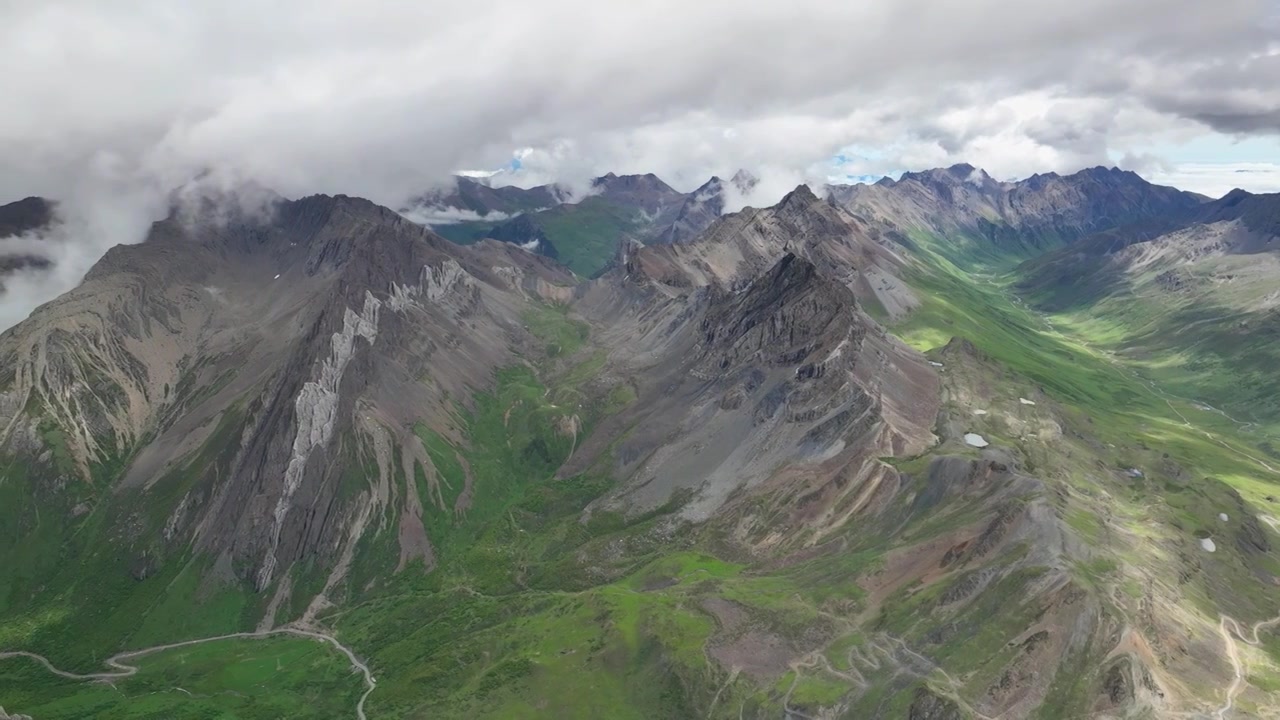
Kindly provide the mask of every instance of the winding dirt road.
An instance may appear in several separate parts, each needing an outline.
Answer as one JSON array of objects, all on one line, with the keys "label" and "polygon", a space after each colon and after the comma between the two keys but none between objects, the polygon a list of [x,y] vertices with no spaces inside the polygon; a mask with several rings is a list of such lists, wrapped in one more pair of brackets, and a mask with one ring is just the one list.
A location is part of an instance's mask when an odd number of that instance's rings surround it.
[{"label": "winding dirt road", "polygon": [[44,656],[24,651],[10,651],[0,652],[0,660],[12,658],[26,658],[36,661],[53,674],[70,680],[104,682],[130,677],[139,671],[138,666],[128,664],[124,661],[164,651],[211,642],[233,639],[260,639],[277,635],[290,635],[309,638],[330,644],[348,658],[353,668],[363,675],[366,688],[356,705],[356,716],[358,720],[367,720],[364,708],[366,700],[376,687],[376,680],[366,664],[358,659],[352,650],[330,635],[316,631],[291,627],[284,627],[279,629],[228,634],[154,646],[146,648],[121,652],[106,660],[104,664],[116,670],[104,672],[81,674],[65,671],[56,667]]},{"label": "winding dirt road", "polygon": [[1257,622],[1251,628],[1250,636],[1247,638],[1238,621],[1226,615],[1221,615],[1219,630],[1226,646],[1228,658],[1233,668],[1234,678],[1227,690],[1227,695],[1224,703],[1215,713],[1216,720],[1225,720],[1242,688],[1246,684],[1243,664],[1240,658],[1239,649],[1236,638],[1250,645],[1256,646],[1261,643],[1258,635],[1261,630],[1280,624],[1280,616]]}]

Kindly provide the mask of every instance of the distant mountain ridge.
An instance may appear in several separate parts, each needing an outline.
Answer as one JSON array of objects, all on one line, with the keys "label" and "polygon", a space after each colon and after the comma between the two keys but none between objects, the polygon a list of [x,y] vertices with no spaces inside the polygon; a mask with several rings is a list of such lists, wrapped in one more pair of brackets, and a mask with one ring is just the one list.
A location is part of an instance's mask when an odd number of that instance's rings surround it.
[{"label": "distant mountain ridge", "polygon": [[1052,312],[1070,311],[1105,320],[1125,330],[1114,349],[1142,359],[1158,352],[1180,352],[1184,360],[1163,369],[1186,393],[1199,395],[1208,389],[1216,397],[1233,399],[1235,412],[1249,411],[1252,417],[1280,417],[1280,385],[1268,368],[1280,366],[1280,350],[1271,338],[1280,323],[1280,194],[1253,194],[1236,189],[1220,199],[1143,224],[1123,226],[1091,235],[1026,262],[1020,269],[1019,289],[1041,309]]},{"label": "distant mountain ridge", "polygon": [[[541,186],[525,190],[518,188],[491,188],[472,178],[456,178],[457,191],[441,191],[423,196],[414,202],[412,214],[428,221],[437,232],[463,245],[488,236],[523,246],[560,259],[585,278],[601,272],[622,242],[661,243],[685,242],[697,236],[723,212],[727,188],[745,195],[757,182],[748,172],[738,171],[727,187],[720,178],[713,178],[691,193],[679,193],[653,174],[633,175],[608,174],[594,179],[586,196],[576,199],[554,186]],[[458,218],[458,210],[478,215],[474,219]]]},{"label": "distant mountain ridge", "polygon": [[554,185],[544,185],[526,189],[515,186],[493,186],[481,179],[457,176],[453,180],[453,187],[438,190],[418,196],[410,201],[410,208],[421,208],[429,213],[434,210],[454,210],[471,212],[481,218],[494,214],[506,216],[548,208],[565,201],[568,197],[568,192]]},{"label": "distant mountain ridge", "polygon": [[1149,183],[1133,172],[1097,167],[1064,176],[1049,172],[1014,182],[997,182],[984,171],[965,163],[945,168],[905,174],[897,181],[887,178],[873,184],[828,186],[827,192],[832,201],[859,215],[906,229],[920,229],[941,235],[962,234],[985,240],[1000,252],[1030,255],[1068,243],[1095,232],[1169,215],[1183,216],[1203,203],[1203,196]]},{"label": "distant mountain ridge", "polygon": [[[828,185],[820,191],[824,197],[868,221],[907,235],[918,230],[941,236],[962,235],[984,244],[991,255],[1015,253],[1026,257],[1097,232],[1119,226],[1188,213],[1206,200],[1202,196],[1149,183],[1133,172],[1097,167],[1066,175],[1046,172],[1017,182],[1000,182],[973,165],[959,164],[946,168],[904,173],[899,180],[884,178],[874,184]],[[458,178],[458,191],[430,196],[443,223],[433,226],[446,237],[464,243],[488,236],[554,253],[583,277],[600,273],[623,243],[678,244],[694,239],[724,213],[727,194],[746,196],[759,180],[740,170],[728,183],[715,176],[690,193],[679,193],[653,174],[620,176],[611,173],[593,180],[591,194],[577,201],[558,197],[555,186],[492,189],[473,179]],[[459,222],[445,211],[475,212],[479,217]],[[505,216],[516,213],[529,215],[518,222]]]}]

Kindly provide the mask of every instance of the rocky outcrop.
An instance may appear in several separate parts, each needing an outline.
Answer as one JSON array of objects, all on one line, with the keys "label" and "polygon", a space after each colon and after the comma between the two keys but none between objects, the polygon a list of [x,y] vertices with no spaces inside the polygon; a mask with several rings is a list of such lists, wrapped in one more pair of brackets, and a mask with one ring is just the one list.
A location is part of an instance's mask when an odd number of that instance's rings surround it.
[{"label": "rocky outcrop", "polygon": [[378,315],[382,302],[366,291],[365,301],[359,314],[348,307],[344,315],[342,329],[332,335],[331,355],[323,361],[317,378],[304,384],[295,402],[295,420],[297,427],[279,498],[272,514],[272,539],[258,573],[257,584],[260,589],[270,585],[276,565],[281,530],[301,481],[308,458],[316,448],[323,448],[331,440],[338,421],[339,388],[343,375],[355,352],[357,338],[363,338],[371,347],[377,337]]}]

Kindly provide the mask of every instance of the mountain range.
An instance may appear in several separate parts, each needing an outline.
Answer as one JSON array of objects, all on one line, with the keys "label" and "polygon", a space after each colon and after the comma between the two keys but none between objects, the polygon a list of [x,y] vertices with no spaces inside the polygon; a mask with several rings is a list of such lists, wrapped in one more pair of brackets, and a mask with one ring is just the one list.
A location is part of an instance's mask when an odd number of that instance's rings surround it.
[{"label": "mountain range", "polygon": [[[756,183],[746,172],[680,194],[654,175],[602,176],[581,199],[554,187],[493,187],[466,177],[397,211],[346,195],[279,199],[264,211],[199,201],[154,224],[144,242],[110,249],[79,285],[0,337],[0,717],[719,718],[1001,718],[1264,717],[1280,712],[1280,592],[1276,356],[1280,197],[1235,191],[1216,201],[1106,167],[1003,183],[966,164],[856,186],[797,187],[773,207],[725,211]],[[0,235],[30,235],[57,221],[55,204],[34,198],[0,208]]]},{"label": "mountain range", "polygon": [[601,273],[621,244],[636,242],[647,244],[684,242],[697,236],[723,214],[727,193],[747,194],[759,181],[747,171],[739,171],[727,182],[715,176],[690,193],[680,193],[652,174],[619,176],[612,173],[594,179],[584,197],[577,198],[557,186],[539,186],[527,189],[510,186],[491,188],[475,178],[454,177],[454,189],[419,195],[405,212],[407,216],[422,219],[447,238],[466,245],[482,238],[502,239],[561,261],[584,278]]}]

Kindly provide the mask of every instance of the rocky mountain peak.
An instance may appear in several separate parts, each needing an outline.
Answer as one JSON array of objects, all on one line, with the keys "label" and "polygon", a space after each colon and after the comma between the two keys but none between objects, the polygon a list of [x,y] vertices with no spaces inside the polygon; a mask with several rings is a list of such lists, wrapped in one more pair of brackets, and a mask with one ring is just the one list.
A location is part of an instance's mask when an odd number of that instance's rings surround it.
[{"label": "rocky mountain peak", "polygon": [[775,208],[780,211],[789,211],[803,209],[821,201],[818,197],[807,184],[801,184],[785,195]]},{"label": "rocky mountain peak", "polygon": [[703,203],[715,201],[722,201],[722,197],[724,189],[724,180],[718,176],[713,176],[691,193],[690,201]]},{"label": "rocky mountain peak", "polygon": [[[836,343],[847,335],[848,325],[855,316],[856,300],[849,289],[822,276],[812,262],[789,251],[779,259],[770,270],[757,277],[741,292],[720,303],[709,312],[703,324],[709,342],[718,347],[731,346],[735,350],[731,354],[735,359],[745,350],[775,356],[778,362],[799,362],[824,343],[829,330],[837,336]],[[718,361],[724,368],[733,362],[727,356]],[[745,338],[752,339],[744,345]]]},{"label": "rocky mountain peak", "polygon": [[1045,173],[1038,173],[1034,174],[1022,181],[1021,185],[1035,189],[1042,189],[1050,183],[1060,179],[1061,177],[1058,173],[1050,171]]},{"label": "rocky mountain peak", "polygon": [[652,173],[627,175],[619,175],[611,172],[592,181],[593,187],[600,188],[604,193],[619,192],[617,193],[650,192],[664,194],[679,194],[674,189]]},{"label": "rocky mountain peak", "polygon": [[32,196],[0,206],[0,237],[18,235],[44,227],[52,221],[54,212],[54,204],[44,198]]},{"label": "rocky mountain peak", "polygon": [[1131,171],[1123,170],[1116,166],[1107,166],[1099,165],[1080,170],[1078,174],[1086,177],[1111,178],[1140,179],[1140,176]]},{"label": "rocky mountain peak", "polygon": [[658,217],[671,218],[686,196],[672,188],[652,173],[641,175],[617,175],[610,173],[593,181],[593,188],[596,194],[613,203],[638,210],[651,218]]},{"label": "rocky mountain peak", "polygon": [[709,180],[689,194],[685,196],[669,225],[657,238],[658,243],[675,244],[687,242],[698,236],[720,217],[725,207],[725,183],[719,176],[712,176]]},{"label": "rocky mountain peak", "polygon": [[907,182],[914,181],[926,186],[951,188],[967,184],[980,188],[989,183],[996,184],[986,172],[968,163],[959,163],[946,168],[937,168],[916,172],[908,172],[903,174],[899,182]]},{"label": "rocky mountain peak", "polygon": [[786,234],[797,241],[807,245],[819,244],[832,238],[847,235],[850,230],[847,216],[834,204],[821,199],[806,185],[801,185],[789,193],[775,206],[767,211],[773,219],[786,229]]},{"label": "rocky mountain peak", "polygon": [[1247,198],[1253,195],[1249,192],[1240,188],[1234,188],[1223,196],[1217,203],[1224,205],[1233,205],[1238,203]]},{"label": "rocky mountain peak", "polygon": [[752,173],[744,169],[738,169],[730,179],[730,182],[742,192],[747,192],[754,188],[759,182],[759,178]]}]

